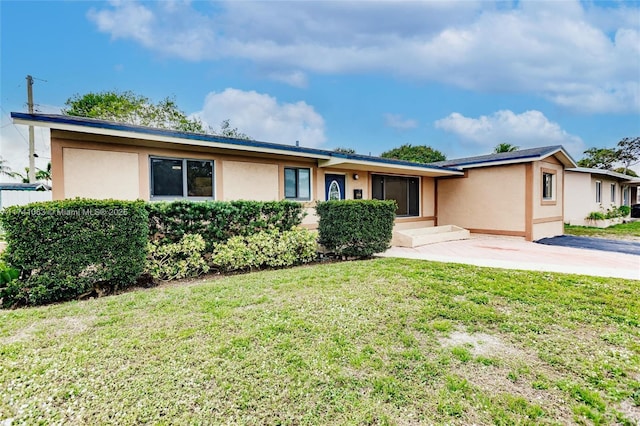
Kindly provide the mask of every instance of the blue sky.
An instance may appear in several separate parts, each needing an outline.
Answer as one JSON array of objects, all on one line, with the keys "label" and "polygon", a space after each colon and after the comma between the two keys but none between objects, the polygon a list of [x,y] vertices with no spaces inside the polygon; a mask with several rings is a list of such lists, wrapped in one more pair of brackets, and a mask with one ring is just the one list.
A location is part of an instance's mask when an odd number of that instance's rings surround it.
[{"label": "blue sky", "polygon": [[[214,128],[225,118],[253,139],[329,149],[349,146],[359,153],[376,155],[405,143],[430,145],[450,158],[489,153],[497,143],[506,142],[522,147],[563,144],[577,161],[587,147],[613,147],[623,136],[640,136],[640,2],[519,1],[515,2],[466,1],[460,2],[431,1],[413,2],[391,1],[238,1],[224,2],[194,1],[45,1],[4,1],[0,1],[1,57],[0,104],[2,108],[0,154],[15,170],[27,165],[26,127],[10,124],[9,111],[26,111],[26,74],[33,75],[36,110],[57,114],[71,95],[108,90],[130,90],[156,101],[170,95],[186,113],[196,115]],[[38,166],[43,167],[49,156],[46,130],[36,129]]]}]

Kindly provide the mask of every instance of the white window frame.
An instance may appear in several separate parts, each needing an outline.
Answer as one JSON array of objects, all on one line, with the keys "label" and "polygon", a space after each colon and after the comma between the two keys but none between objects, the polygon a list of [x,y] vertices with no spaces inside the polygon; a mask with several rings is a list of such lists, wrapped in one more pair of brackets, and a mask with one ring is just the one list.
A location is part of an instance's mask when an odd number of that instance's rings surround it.
[{"label": "white window frame", "polygon": [[610,189],[611,199],[611,203],[616,203],[616,185],[615,183],[611,183]]},{"label": "white window frame", "polygon": [[[200,201],[215,200],[216,193],[215,192],[215,161],[211,159],[193,158],[167,157],[159,156],[149,156],[149,168],[150,200],[153,201],[189,200],[196,201]],[[182,178],[183,194],[182,196],[176,195],[166,196],[168,195],[159,195],[157,196],[153,194],[154,179],[153,170],[153,160],[165,160],[182,161]],[[212,171],[212,197],[188,196],[187,161],[198,161],[211,163]]]},{"label": "white window frame", "polygon": [[602,201],[602,182],[600,181],[595,181],[595,189],[596,203],[601,203]]}]

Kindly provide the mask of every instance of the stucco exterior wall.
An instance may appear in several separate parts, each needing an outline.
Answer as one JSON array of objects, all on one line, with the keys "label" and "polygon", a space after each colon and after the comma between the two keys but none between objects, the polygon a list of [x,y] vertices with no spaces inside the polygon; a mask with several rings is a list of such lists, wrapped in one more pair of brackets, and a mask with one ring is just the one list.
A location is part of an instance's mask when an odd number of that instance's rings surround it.
[{"label": "stucco exterior wall", "polygon": [[531,240],[535,241],[543,238],[556,236],[564,234],[564,225],[562,220],[558,221],[554,221],[541,223],[535,223],[532,227]]},{"label": "stucco exterior wall", "polygon": [[64,172],[64,198],[71,198],[78,197],[104,199],[113,198],[127,200],[134,200],[140,198],[139,183],[138,154],[129,152],[119,152],[90,149],[62,148],[62,153]]},{"label": "stucco exterior wall", "polygon": [[[318,219],[315,213],[315,200],[325,201],[325,173],[345,175],[345,199],[354,199],[354,189],[362,190],[363,199],[371,199],[371,171],[342,169],[333,167],[319,168],[313,160],[285,156],[264,158],[254,155],[237,153],[227,154],[201,147],[197,149],[178,146],[164,145],[113,137],[77,135],[54,131],[52,135],[52,155],[53,199],[62,199],[76,196],[98,198],[137,199],[150,200],[150,157],[202,159],[214,161],[214,173],[215,199],[228,201],[241,199],[266,201],[284,199],[284,167],[303,167],[311,169],[311,201],[304,202],[307,214],[303,221],[304,226],[315,227]],[[435,225],[435,184],[433,178],[423,177],[421,181],[420,217],[398,218],[398,223],[404,227],[431,226]]]},{"label": "stucco exterior wall", "polygon": [[265,164],[235,161],[221,161],[222,165],[222,172],[217,174],[222,181],[224,200],[242,200],[273,201],[279,199],[279,168],[277,164]]},{"label": "stucco exterior wall", "polygon": [[565,183],[566,187],[565,196],[565,222],[579,225],[583,224],[585,217],[593,210],[595,202],[595,189],[591,190],[591,175],[587,173],[572,172],[568,171],[565,174]]},{"label": "stucco exterior wall", "polygon": [[[541,161],[535,162],[530,166],[532,169],[532,219],[526,237],[532,240],[564,234],[564,169],[562,164],[554,157],[549,157]],[[543,199],[543,173],[549,173],[553,175],[552,188],[552,200]]]},{"label": "stucco exterior wall", "polygon": [[[574,225],[580,225],[585,226],[591,224],[584,219],[590,213],[599,211],[604,212],[608,209],[622,205],[622,186],[619,181],[605,175],[595,175],[590,173],[574,172],[568,171],[565,173],[566,185],[566,191],[565,222]],[[596,202],[596,181],[601,182],[601,202]],[[611,199],[611,185],[615,186],[615,195],[614,200]]]},{"label": "stucco exterior wall", "polygon": [[464,178],[455,178],[439,179],[437,183],[437,225],[456,225],[477,232],[525,236],[525,201],[526,187],[525,164],[513,165],[468,169]]}]

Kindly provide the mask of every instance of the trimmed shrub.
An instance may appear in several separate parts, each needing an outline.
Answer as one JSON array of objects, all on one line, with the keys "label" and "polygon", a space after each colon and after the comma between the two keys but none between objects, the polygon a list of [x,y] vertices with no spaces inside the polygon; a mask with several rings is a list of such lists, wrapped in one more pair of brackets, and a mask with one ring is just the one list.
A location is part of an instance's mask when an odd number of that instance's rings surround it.
[{"label": "trimmed shrub", "polygon": [[179,279],[183,278],[196,276],[209,271],[209,267],[202,255],[205,249],[205,242],[202,236],[195,234],[185,234],[179,242],[163,244],[159,242],[149,242],[147,246],[148,250],[148,254],[146,266],[146,271],[154,278],[165,280]]},{"label": "trimmed shrub", "polygon": [[394,200],[336,200],[336,201],[317,202],[316,209],[319,219],[319,243],[329,250],[341,256],[354,257],[369,257],[376,253],[383,252],[390,247],[397,205]]},{"label": "trimmed shrub", "polygon": [[241,236],[231,237],[227,242],[216,244],[211,259],[211,263],[221,270],[226,271],[258,269],[265,267],[285,267],[313,261],[317,255],[317,236],[315,232],[300,228],[293,228],[289,231],[279,232],[274,230],[264,231],[245,237]]},{"label": "trimmed shrub", "polygon": [[20,271],[19,279],[0,290],[3,306],[32,305],[73,299],[99,288],[108,291],[133,285],[145,266],[148,220],[144,201],[125,201],[76,199],[7,207],[0,215],[0,221],[6,233],[7,246],[4,257],[8,265]]},{"label": "trimmed shrub", "polygon": [[623,205],[618,207],[620,217],[625,217],[629,216],[631,211],[631,207],[626,205]]},{"label": "trimmed shrub", "polygon": [[263,202],[249,201],[233,201],[229,202],[215,201],[198,202],[182,201],[174,202],[154,202],[146,204],[149,215],[149,234],[151,240],[172,243],[178,242],[186,234],[199,234],[204,238],[208,251],[212,250],[214,244],[226,241],[233,236],[248,236],[264,230],[273,229],[284,231],[300,224],[303,217],[303,207],[301,203],[286,201]]}]

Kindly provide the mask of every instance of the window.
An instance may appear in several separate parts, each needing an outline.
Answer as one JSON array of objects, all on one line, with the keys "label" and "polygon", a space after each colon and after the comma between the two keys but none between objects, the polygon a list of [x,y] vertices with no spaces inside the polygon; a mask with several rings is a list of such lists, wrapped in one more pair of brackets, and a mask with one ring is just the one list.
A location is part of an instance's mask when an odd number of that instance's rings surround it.
[{"label": "window", "polygon": [[152,157],[150,160],[151,176],[151,199],[160,199],[191,198],[198,199],[213,199],[213,161],[208,160],[177,159]]},{"label": "window", "polygon": [[601,203],[601,181],[597,181],[595,182],[596,186],[596,201],[597,203]]},{"label": "window", "polygon": [[284,168],[285,180],[285,199],[310,200],[311,196],[310,168]]},{"label": "window", "polygon": [[612,183],[610,186],[611,202],[614,203],[616,202],[616,187],[615,183]]},{"label": "window", "polygon": [[374,175],[372,177],[372,198],[383,200],[395,200],[398,206],[396,213],[397,216],[419,216],[419,179],[415,177],[389,176],[385,175]]},{"label": "window", "polygon": [[628,205],[630,204],[629,199],[629,188],[627,187],[626,186],[623,190],[623,205],[629,206]]},{"label": "window", "polygon": [[542,176],[542,196],[541,205],[556,205],[556,170],[541,168]]},{"label": "window", "polygon": [[553,198],[553,174],[549,173],[543,173],[543,199],[546,200],[552,200]]}]

